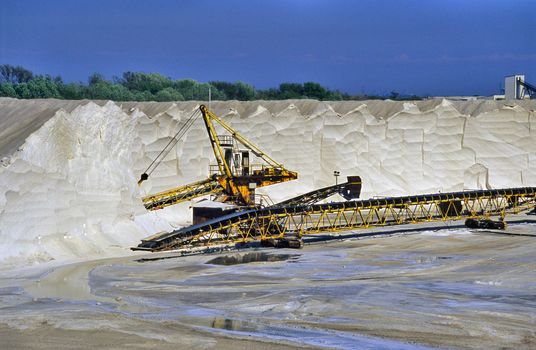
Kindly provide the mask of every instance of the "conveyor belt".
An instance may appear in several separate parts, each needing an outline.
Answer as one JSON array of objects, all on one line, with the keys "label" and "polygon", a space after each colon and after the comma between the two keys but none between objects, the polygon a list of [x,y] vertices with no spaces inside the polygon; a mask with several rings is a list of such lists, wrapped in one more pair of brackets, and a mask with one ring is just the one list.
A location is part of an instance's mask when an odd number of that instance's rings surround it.
[{"label": "conveyor belt", "polygon": [[289,199],[276,204],[274,207],[304,205],[310,205],[316,203],[333,195],[339,194],[348,200],[351,199],[355,199],[359,198],[361,187],[361,178],[358,176],[349,176],[347,182],[318,189]]},{"label": "conveyor belt", "polygon": [[525,187],[491,190],[482,190],[432,194],[349,201],[321,204],[285,206],[274,206],[262,209],[255,209],[237,212],[195,225],[190,226],[145,240],[133,249],[154,251],[174,249],[185,246],[206,245],[216,243],[237,243],[283,237],[287,235],[302,236],[302,235],[377,226],[396,225],[429,221],[454,220],[469,217],[477,218],[522,211],[532,208],[536,202],[536,187]]},{"label": "conveyor belt", "polygon": [[517,81],[523,86],[524,86],[527,91],[530,97],[531,96],[536,95],[536,86],[533,85],[523,81]]},{"label": "conveyor belt", "polygon": [[151,210],[156,210],[168,206],[193,199],[208,194],[216,194],[221,192],[224,190],[217,181],[212,179],[208,179],[169,190],[147,196],[142,198],[143,203],[146,209]]}]

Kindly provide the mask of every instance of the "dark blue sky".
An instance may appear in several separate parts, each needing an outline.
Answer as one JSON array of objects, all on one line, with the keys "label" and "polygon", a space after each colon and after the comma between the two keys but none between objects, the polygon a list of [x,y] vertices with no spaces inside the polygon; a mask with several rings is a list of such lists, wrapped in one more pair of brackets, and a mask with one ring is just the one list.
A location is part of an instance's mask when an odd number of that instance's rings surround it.
[{"label": "dark blue sky", "polygon": [[191,78],[201,81],[219,80],[248,82],[259,88],[275,87],[282,82],[316,81],[331,88],[353,93],[383,94],[393,90],[405,93],[444,95],[479,94],[487,95],[497,93],[504,76],[515,73],[525,73],[529,82],[536,82],[536,1],[532,0],[308,0],[153,0],[149,1],[121,0],[35,0],[0,0],[0,62],[24,66],[37,73],[60,75],[67,81],[84,81],[92,72],[102,72],[108,79],[125,71],[158,72],[173,78]]}]

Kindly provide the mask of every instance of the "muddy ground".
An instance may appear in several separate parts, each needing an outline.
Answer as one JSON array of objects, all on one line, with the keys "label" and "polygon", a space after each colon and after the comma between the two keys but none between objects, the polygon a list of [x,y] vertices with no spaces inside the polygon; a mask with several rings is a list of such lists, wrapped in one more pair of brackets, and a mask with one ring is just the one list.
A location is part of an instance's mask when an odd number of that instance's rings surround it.
[{"label": "muddy ground", "polygon": [[422,349],[433,348],[536,349],[536,222],[510,225],[506,234],[473,231],[463,228],[421,231],[374,238],[337,240],[306,245],[302,250],[254,249],[224,253],[175,258],[173,253],[148,256],[168,259],[143,260],[141,255],[82,262],[60,266],[48,265],[29,269],[0,272],[0,349],[65,349],[122,348],[247,349],[329,348],[356,349]]}]

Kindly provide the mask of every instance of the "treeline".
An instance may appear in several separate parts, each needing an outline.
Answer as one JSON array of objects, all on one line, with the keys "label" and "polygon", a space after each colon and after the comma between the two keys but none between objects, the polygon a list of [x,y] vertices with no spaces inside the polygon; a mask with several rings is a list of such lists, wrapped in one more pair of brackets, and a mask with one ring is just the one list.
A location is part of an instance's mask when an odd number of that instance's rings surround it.
[{"label": "treeline", "polygon": [[335,90],[328,89],[315,82],[297,83],[281,83],[279,87],[262,90],[255,89],[252,85],[239,81],[234,83],[219,81],[213,81],[206,83],[201,83],[191,79],[174,80],[157,73],[127,72],[123,73],[121,77],[115,77],[111,80],[105,79],[101,74],[95,73],[90,76],[87,83],[77,82],[65,83],[60,76],[37,75],[23,67],[4,64],[0,66],[0,96],[24,99],[51,98],[76,100],[81,99],[97,99],[119,101],[168,101],[207,100],[209,91],[213,100],[238,100],[242,101],[261,100],[305,99],[328,100],[353,100],[389,98],[396,99],[419,99],[419,96],[401,96],[394,91],[388,96],[352,95]]}]

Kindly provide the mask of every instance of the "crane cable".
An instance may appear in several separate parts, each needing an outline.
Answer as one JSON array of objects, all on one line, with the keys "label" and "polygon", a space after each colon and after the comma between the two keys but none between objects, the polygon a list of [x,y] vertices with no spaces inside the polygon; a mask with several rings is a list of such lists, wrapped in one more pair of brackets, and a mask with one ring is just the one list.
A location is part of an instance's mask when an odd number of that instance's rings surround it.
[{"label": "crane cable", "polygon": [[191,127],[195,121],[199,116],[200,110],[196,109],[190,116],[164,148],[150,164],[145,171],[141,176],[138,182],[139,186],[143,181],[147,180],[152,173],[161,163],[164,159],[178,142]]}]

